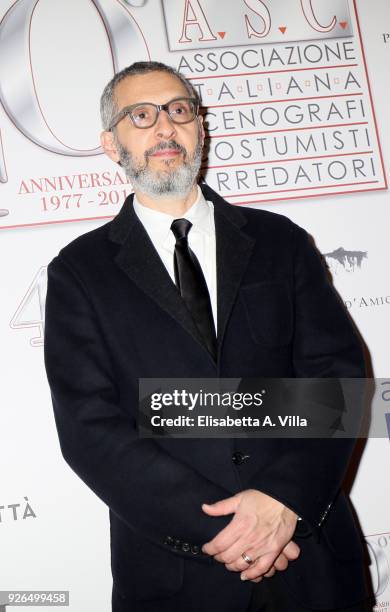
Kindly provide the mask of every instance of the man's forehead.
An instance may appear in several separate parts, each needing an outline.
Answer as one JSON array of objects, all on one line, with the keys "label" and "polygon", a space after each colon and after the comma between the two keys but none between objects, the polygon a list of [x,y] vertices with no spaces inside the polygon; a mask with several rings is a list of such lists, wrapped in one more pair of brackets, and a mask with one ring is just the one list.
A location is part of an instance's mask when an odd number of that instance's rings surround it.
[{"label": "man's forehead", "polygon": [[118,83],[115,89],[115,97],[119,108],[139,102],[149,101],[156,103],[164,103],[177,96],[189,96],[188,92],[179,78],[174,75],[161,71],[154,71],[149,73],[127,76]]}]

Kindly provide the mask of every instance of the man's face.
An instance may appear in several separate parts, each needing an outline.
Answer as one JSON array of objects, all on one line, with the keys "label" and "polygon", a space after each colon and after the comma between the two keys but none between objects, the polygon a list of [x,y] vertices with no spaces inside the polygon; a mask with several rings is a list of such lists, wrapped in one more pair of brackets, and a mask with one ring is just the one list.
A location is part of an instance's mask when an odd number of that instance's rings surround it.
[{"label": "man's face", "polygon": [[[130,118],[126,116],[118,123],[113,135],[105,132],[102,139],[105,150],[114,161],[120,161],[135,190],[155,198],[171,196],[184,197],[191,191],[200,168],[204,134],[201,117],[195,118],[192,122],[184,124],[173,123],[166,111],[161,111],[155,125],[149,128],[141,129],[134,126]],[[191,97],[179,78],[164,72],[155,71],[150,73],[127,77],[118,84],[115,91],[116,104],[118,111],[125,107],[141,102],[151,102],[157,104],[164,104],[178,97]],[[112,149],[108,150],[105,144],[111,136]]]}]

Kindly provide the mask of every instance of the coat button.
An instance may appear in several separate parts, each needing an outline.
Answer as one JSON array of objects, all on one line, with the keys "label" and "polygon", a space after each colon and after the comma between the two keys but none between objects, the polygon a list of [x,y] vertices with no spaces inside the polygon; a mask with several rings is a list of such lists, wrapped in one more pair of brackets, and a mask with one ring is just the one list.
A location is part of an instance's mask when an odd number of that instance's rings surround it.
[{"label": "coat button", "polygon": [[174,539],[170,536],[166,536],[165,541],[164,539],[164,544],[171,546],[173,545],[174,541]]},{"label": "coat button", "polygon": [[234,452],[232,456],[232,460],[235,465],[239,465],[243,464],[245,460],[247,460],[250,456],[251,455],[246,455],[239,451],[235,452]]},{"label": "coat button", "polygon": [[183,543],[181,548],[183,552],[189,552],[190,550],[190,544],[185,542]]},{"label": "coat button", "polygon": [[296,526],[295,535],[299,536],[300,537],[308,537],[312,535],[312,531],[310,527],[306,521],[302,519],[300,519],[299,521],[298,519]]},{"label": "coat button", "polygon": [[195,555],[199,554],[200,550],[200,547],[197,545],[192,545],[191,548],[191,553]]}]

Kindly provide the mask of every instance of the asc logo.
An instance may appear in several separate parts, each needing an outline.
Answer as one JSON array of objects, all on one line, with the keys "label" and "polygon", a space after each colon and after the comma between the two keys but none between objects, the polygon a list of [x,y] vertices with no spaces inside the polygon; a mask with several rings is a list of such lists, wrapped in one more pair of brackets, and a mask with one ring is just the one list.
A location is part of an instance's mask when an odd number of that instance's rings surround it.
[{"label": "asc logo", "polygon": [[221,4],[212,0],[162,0],[169,47],[171,51],[181,51],[191,49],[217,47],[225,47],[315,39],[352,36],[348,0],[328,0],[313,7],[311,0],[294,0],[274,2],[270,0],[234,0],[227,3],[226,10],[221,10]]}]

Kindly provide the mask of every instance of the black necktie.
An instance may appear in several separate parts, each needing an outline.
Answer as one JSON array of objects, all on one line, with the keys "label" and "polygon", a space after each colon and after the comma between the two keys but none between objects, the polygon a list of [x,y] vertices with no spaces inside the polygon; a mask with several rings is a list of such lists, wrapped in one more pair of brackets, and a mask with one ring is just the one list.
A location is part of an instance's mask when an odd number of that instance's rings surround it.
[{"label": "black necktie", "polygon": [[206,282],[199,262],[196,256],[189,246],[187,237],[192,224],[188,219],[181,218],[172,222],[171,229],[176,239],[174,258],[174,271],[176,284],[185,303],[192,316],[197,327],[205,343],[208,350],[215,360],[217,355],[217,346],[216,335],[210,299]]}]

